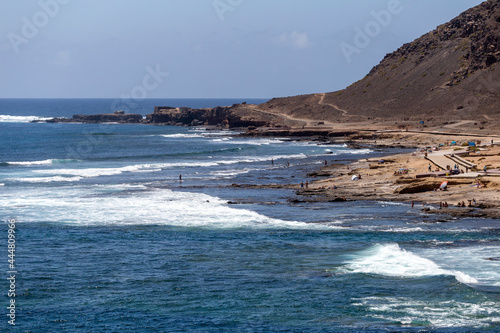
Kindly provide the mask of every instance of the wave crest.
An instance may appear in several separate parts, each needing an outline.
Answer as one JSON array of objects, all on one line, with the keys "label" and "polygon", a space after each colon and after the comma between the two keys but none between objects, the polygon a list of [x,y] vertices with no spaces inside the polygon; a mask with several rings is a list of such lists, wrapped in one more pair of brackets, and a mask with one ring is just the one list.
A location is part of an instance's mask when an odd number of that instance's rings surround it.
[{"label": "wave crest", "polygon": [[460,271],[453,271],[442,269],[433,261],[419,256],[413,253],[400,248],[398,244],[378,244],[360,253],[359,257],[347,263],[345,267],[350,272],[409,278],[444,275],[453,276],[460,282],[466,284],[477,284],[478,280]]},{"label": "wave crest", "polygon": [[0,115],[0,122],[21,123],[28,123],[34,121],[45,121],[53,118],[49,117],[29,116],[20,116],[4,115]]}]

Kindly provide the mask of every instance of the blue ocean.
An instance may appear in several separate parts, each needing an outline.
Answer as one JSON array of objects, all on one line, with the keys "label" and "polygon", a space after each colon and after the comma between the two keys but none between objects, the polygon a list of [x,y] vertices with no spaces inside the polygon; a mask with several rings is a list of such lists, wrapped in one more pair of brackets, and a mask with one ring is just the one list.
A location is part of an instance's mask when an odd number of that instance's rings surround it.
[{"label": "blue ocean", "polygon": [[[29,122],[46,118],[112,112],[112,99],[0,99],[0,170],[1,244],[0,269],[3,277],[0,331],[29,332],[500,332],[500,260],[500,242],[499,220],[458,218],[424,214],[419,208],[403,203],[371,201],[308,203],[294,201],[296,191],[257,185],[298,184],[324,163],[349,163],[360,158],[383,156],[399,150],[359,149],[278,138],[247,138],[234,131],[130,124],[57,124]],[[266,101],[246,99],[152,100],[138,101],[130,113],[151,114],[155,105],[206,107]],[[8,250],[13,229],[15,234],[15,261]],[[15,326],[11,321],[9,303],[15,299]],[[6,279],[15,274],[15,282]],[[15,295],[8,295],[14,285]]]}]

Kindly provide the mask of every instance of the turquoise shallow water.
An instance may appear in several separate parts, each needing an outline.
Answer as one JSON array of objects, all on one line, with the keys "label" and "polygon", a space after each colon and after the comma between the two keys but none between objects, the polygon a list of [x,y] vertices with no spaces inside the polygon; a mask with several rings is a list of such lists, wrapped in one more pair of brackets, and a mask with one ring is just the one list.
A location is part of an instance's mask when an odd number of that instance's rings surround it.
[{"label": "turquoise shallow water", "polygon": [[[137,332],[344,332],[373,331],[497,332],[500,328],[500,262],[486,259],[499,257],[499,221],[463,219],[424,215],[420,210],[404,204],[384,202],[365,202],[292,204],[287,200],[295,195],[289,190],[249,189],[226,186],[234,184],[298,183],[325,161],[344,163],[362,156],[380,156],[385,153],[371,149],[352,150],[342,146],[328,146],[274,139],[237,138],[233,132],[209,132],[199,129],[127,125],[30,124],[25,116],[46,116],[1,103],[9,122],[0,122],[0,219],[16,218],[16,327],[10,326],[4,316],[0,328],[38,332],[75,332],[102,331]],[[7,223],[2,223],[0,232],[5,238],[0,270],[7,276]],[[5,281],[3,305],[5,309],[10,299],[6,295],[9,285]],[[75,108],[93,108],[82,101],[73,101]],[[242,204],[227,204],[231,200]]]}]

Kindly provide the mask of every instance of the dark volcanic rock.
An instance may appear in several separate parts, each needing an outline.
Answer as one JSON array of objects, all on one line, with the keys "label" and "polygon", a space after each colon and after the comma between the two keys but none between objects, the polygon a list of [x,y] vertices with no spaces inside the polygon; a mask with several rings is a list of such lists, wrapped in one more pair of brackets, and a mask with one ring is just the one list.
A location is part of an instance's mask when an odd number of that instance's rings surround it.
[{"label": "dark volcanic rock", "polygon": [[142,115],[138,114],[98,114],[94,115],[75,115],[71,118],[55,118],[45,121],[51,123],[104,123],[108,122],[125,123],[140,123],[143,119]]},{"label": "dark volcanic rock", "polygon": [[146,122],[153,124],[166,124],[191,126],[208,125],[216,125],[233,128],[254,126],[255,127],[267,126],[271,124],[275,118],[279,118],[278,116],[261,114],[255,111],[255,105],[240,104],[236,104],[231,106],[220,106],[213,108],[207,108],[195,109],[184,107],[176,108],[165,106],[159,106],[155,107],[154,113],[147,115]]}]

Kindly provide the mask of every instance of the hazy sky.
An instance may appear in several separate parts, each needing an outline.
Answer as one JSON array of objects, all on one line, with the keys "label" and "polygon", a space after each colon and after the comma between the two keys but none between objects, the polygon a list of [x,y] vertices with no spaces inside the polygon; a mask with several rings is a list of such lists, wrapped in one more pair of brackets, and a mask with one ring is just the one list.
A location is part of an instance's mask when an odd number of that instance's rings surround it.
[{"label": "hazy sky", "polygon": [[340,90],[361,78],[388,53],[446,22],[465,10],[482,2],[477,0],[217,0],[0,0],[0,55],[1,59],[0,98],[66,98],[81,97],[98,98],[131,96],[135,98],[263,98]]}]

